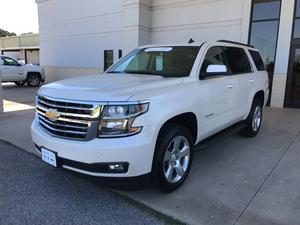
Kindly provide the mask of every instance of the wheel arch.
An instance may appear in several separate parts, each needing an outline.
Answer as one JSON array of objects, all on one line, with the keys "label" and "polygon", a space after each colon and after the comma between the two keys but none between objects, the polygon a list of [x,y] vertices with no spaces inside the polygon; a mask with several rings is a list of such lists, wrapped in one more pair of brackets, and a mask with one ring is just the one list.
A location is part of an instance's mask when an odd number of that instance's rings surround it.
[{"label": "wheel arch", "polygon": [[253,101],[255,100],[259,100],[261,103],[262,108],[265,104],[266,99],[265,98],[265,94],[263,90],[259,90],[261,91],[256,92],[254,96]]},{"label": "wheel arch", "polygon": [[195,143],[196,143],[198,132],[198,123],[197,118],[195,113],[191,112],[188,112],[180,114],[174,116],[163,123],[159,130],[158,135],[158,139],[162,131],[165,127],[171,123],[174,123],[182,125],[186,127],[190,132],[192,136],[194,144]]},{"label": "wheel arch", "polygon": [[40,72],[36,71],[28,71],[26,75],[26,80],[27,80],[29,75],[33,74],[37,74],[40,78],[41,80],[42,78],[42,76]]}]

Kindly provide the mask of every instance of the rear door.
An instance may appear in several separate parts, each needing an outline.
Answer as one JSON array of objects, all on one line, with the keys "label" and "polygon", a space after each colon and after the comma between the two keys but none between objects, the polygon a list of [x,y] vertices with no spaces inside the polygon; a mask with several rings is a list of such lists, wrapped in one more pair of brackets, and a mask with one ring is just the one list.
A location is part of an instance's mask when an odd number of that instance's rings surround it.
[{"label": "rear door", "polygon": [[247,54],[243,48],[237,47],[233,47],[227,46],[229,47],[224,47],[224,53],[226,56],[229,73],[231,79],[235,86],[235,89],[231,92],[229,103],[231,107],[231,114],[233,122],[237,122],[244,118],[246,114],[249,114],[248,110],[249,106],[252,102],[253,91],[255,90],[254,83],[254,74],[250,63]]}]

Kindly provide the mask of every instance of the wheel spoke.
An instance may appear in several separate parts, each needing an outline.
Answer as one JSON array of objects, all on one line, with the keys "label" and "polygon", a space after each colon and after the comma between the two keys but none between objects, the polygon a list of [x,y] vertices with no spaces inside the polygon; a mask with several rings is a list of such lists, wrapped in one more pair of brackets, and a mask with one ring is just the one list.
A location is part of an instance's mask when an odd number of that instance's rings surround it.
[{"label": "wheel spoke", "polygon": [[174,166],[173,165],[169,165],[169,166],[165,174],[168,180],[171,181],[173,176]]},{"label": "wheel spoke", "polygon": [[255,109],[253,116],[252,123],[252,127],[253,131],[258,131],[259,127],[260,127],[261,123],[262,112],[260,107],[258,105]]},{"label": "wheel spoke", "polygon": [[177,175],[179,175],[181,178],[183,176],[185,172],[181,164],[179,164],[179,165],[175,167],[175,168]]},{"label": "wheel spoke", "polygon": [[185,145],[181,151],[180,149],[180,151],[177,155],[179,158],[180,159],[188,155],[189,153],[190,147],[186,145]]},{"label": "wheel spoke", "polygon": [[167,151],[166,150],[165,157],[164,161],[167,162],[171,161],[172,160],[172,156],[171,152]]},{"label": "wheel spoke", "polygon": [[253,119],[252,124],[253,131],[254,130],[256,130],[256,123],[255,119]]},{"label": "wheel spoke", "polygon": [[180,147],[181,142],[181,138],[179,137],[177,137],[174,141],[174,147],[175,151],[178,151]]}]

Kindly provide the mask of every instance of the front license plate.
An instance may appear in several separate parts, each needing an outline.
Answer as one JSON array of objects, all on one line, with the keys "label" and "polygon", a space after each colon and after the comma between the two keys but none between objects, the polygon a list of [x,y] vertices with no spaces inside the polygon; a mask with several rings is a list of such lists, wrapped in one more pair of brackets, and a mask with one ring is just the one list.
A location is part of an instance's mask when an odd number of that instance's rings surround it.
[{"label": "front license plate", "polygon": [[53,152],[43,148],[41,150],[42,156],[42,160],[47,163],[55,167],[57,167],[57,165],[56,154]]}]

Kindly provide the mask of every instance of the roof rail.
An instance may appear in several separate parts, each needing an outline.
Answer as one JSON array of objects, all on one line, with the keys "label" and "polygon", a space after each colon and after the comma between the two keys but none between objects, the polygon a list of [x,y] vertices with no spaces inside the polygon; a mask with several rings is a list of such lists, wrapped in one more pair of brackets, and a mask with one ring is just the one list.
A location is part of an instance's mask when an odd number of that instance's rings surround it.
[{"label": "roof rail", "polygon": [[252,45],[243,43],[233,41],[225,40],[219,40],[216,42],[222,42],[234,44],[245,46],[253,48],[256,48]]}]

